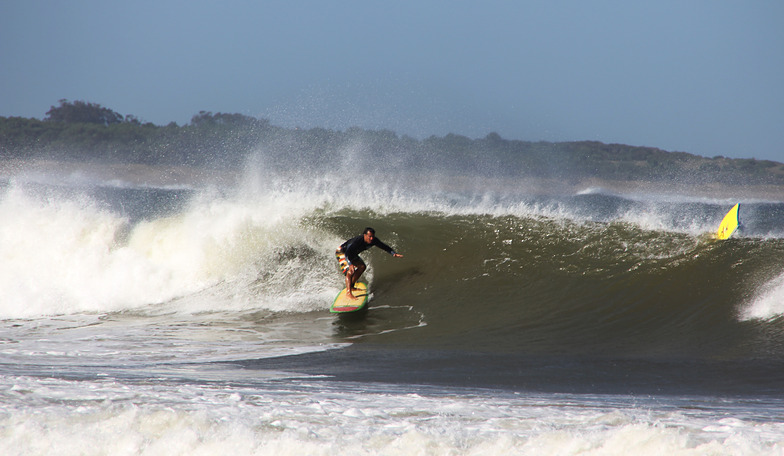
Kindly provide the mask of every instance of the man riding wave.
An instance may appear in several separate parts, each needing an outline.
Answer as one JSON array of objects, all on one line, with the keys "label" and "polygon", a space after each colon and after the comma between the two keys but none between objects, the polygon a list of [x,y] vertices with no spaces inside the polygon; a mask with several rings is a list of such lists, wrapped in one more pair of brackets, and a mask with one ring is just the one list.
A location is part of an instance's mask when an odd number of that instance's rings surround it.
[{"label": "man riding wave", "polygon": [[341,268],[341,272],[345,275],[347,295],[352,299],[356,299],[352,292],[357,290],[354,286],[366,269],[366,265],[363,260],[359,257],[359,253],[363,252],[374,246],[378,247],[395,257],[403,257],[403,255],[396,252],[390,247],[379,239],[375,237],[375,229],[367,227],[362,234],[346,241],[336,250],[336,257]]}]

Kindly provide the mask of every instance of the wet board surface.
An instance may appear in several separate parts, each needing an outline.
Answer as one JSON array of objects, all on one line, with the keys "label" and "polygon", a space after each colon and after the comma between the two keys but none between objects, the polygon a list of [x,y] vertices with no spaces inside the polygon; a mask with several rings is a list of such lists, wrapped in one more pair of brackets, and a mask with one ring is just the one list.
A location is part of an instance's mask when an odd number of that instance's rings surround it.
[{"label": "wet board surface", "polygon": [[347,290],[344,288],[336,297],[330,309],[330,312],[335,313],[347,313],[361,311],[366,305],[368,300],[369,294],[366,283],[359,282],[354,286],[359,290],[355,290],[353,293],[356,299],[352,299],[347,296]]}]

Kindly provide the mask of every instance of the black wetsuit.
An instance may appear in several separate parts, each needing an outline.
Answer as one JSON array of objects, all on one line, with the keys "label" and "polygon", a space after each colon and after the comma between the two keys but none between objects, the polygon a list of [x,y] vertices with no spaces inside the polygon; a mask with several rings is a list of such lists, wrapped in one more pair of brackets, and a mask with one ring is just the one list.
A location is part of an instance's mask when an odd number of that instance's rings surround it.
[{"label": "black wetsuit", "polygon": [[373,241],[369,244],[364,241],[364,235],[360,235],[348,240],[341,245],[340,249],[345,255],[349,263],[353,263],[359,259],[359,253],[360,253],[374,246],[378,247],[387,252],[393,255],[396,253],[393,249],[378,239],[374,237]]}]

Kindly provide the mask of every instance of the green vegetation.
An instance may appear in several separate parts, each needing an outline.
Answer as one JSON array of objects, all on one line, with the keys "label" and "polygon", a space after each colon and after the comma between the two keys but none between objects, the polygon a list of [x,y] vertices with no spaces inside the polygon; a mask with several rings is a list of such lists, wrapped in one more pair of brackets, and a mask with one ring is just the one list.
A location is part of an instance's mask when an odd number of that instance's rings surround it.
[{"label": "green vegetation", "polygon": [[682,152],[669,152],[654,148],[588,141],[555,143],[505,140],[495,132],[477,140],[454,134],[418,140],[386,130],[375,131],[358,128],[336,131],[320,128],[306,129],[289,129],[271,125],[269,121],[236,114],[201,112],[193,117],[188,125],[178,126],[175,122],[165,126],[143,123],[131,115],[124,116],[100,105],[78,101],[60,100],[60,105],[51,107],[43,120],[15,117],[0,117],[0,159],[47,159],[157,165],[184,165],[229,169],[241,168],[251,154],[263,153],[270,164],[301,164],[306,169],[317,170],[324,166],[341,166],[347,150],[358,152],[357,160],[381,160],[387,165],[425,172],[433,168],[458,175],[467,172],[503,177],[537,176],[573,180],[588,178],[665,182],[676,180],[699,184],[713,182],[736,184],[784,184],[784,163],[751,159],[706,158]]}]

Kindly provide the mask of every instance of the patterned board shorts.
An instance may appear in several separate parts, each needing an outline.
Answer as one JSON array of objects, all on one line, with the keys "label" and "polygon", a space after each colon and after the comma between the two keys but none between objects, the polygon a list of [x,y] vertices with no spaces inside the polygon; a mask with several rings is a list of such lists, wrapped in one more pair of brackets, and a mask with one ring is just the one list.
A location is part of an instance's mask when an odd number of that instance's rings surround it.
[{"label": "patterned board shorts", "polygon": [[342,275],[346,275],[349,265],[345,255],[340,248],[337,248],[335,253],[337,261],[338,261],[341,271]]}]

